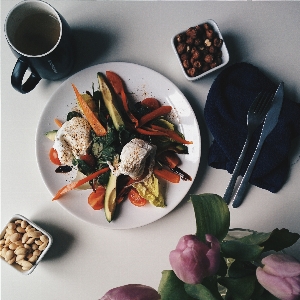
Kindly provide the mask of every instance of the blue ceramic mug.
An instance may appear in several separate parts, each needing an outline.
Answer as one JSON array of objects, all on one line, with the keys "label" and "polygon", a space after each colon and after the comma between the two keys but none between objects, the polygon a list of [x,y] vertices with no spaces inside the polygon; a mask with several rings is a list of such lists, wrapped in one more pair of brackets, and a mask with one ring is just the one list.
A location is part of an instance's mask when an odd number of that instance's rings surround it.
[{"label": "blue ceramic mug", "polygon": [[[27,93],[34,89],[41,79],[56,80],[66,77],[70,72],[73,66],[74,60],[74,48],[71,30],[65,19],[50,5],[45,2],[37,0],[27,0],[17,4],[9,13],[5,22],[5,33],[7,41],[12,51],[17,58],[17,60],[11,76],[11,85],[18,91],[22,93]],[[25,81],[24,76],[27,70],[30,71],[30,75]]]}]

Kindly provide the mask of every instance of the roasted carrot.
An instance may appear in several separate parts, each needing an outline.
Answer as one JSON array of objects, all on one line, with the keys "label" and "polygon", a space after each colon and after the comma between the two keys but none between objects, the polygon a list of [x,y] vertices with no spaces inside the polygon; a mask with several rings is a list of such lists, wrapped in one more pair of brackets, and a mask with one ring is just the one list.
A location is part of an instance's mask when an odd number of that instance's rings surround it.
[{"label": "roasted carrot", "polygon": [[59,119],[55,118],[54,120],[55,124],[59,127],[62,127],[63,123],[63,121],[62,123]]},{"label": "roasted carrot", "polygon": [[139,127],[140,127],[156,118],[166,115],[171,112],[172,108],[171,106],[160,106],[160,107],[145,115],[139,120]]},{"label": "roasted carrot", "polygon": [[156,165],[155,167],[154,165],[153,173],[157,176],[162,178],[172,183],[179,183],[180,179],[180,175],[177,174],[167,169],[160,167]]},{"label": "roasted carrot", "polygon": [[86,177],[75,182],[71,182],[71,183],[65,186],[58,191],[52,200],[56,200],[60,198],[61,196],[69,191],[74,189],[95,178],[104,173],[108,171],[109,171],[109,167],[106,167],[91,174]]},{"label": "roasted carrot", "polygon": [[125,91],[125,89],[123,81],[120,76],[115,73],[111,71],[106,71],[106,76],[113,88],[116,93],[117,94],[121,96],[122,102],[123,107],[130,120],[136,125],[134,126],[138,126],[138,119],[133,115],[128,106],[128,100]]},{"label": "roasted carrot", "polygon": [[172,169],[178,166],[180,163],[181,162],[179,157],[178,156],[174,151],[166,151],[161,154],[161,155],[163,159],[171,169]]},{"label": "roasted carrot", "polygon": [[159,101],[155,98],[148,97],[141,101],[141,103],[142,105],[154,110],[160,107],[161,105]]},{"label": "roasted carrot", "polygon": [[164,128],[163,127],[152,124],[151,127],[151,128],[156,130],[160,132],[166,133],[168,137],[172,139],[177,142],[184,144],[193,144],[193,142],[192,141],[188,141],[182,138],[179,134],[172,130]]},{"label": "roasted carrot", "polygon": [[139,133],[144,135],[155,136],[168,136],[168,134],[166,134],[166,133],[155,130],[142,128],[137,127],[135,130]]},{"label": "roasted carrot", "polygon": [[100,122],[88,105],[81,95],[78,90],[74,84],[72,84],[72,86],[76,95],[77,100],[86,118],[90,124],[97,136],[102,136],[106,135],[107,131],[103,125]]}]

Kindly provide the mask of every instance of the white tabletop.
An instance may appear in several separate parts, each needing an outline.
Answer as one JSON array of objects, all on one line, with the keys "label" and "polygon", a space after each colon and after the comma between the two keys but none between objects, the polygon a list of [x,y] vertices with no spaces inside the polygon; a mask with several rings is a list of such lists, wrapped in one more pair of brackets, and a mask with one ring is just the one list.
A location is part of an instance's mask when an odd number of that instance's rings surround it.
[{"label": "white tabletop", "polygon": [[[157,288],[161,277],[161,270],[170,269],[168,257],[182,235],[196,233],[192,206],[187,197],[170,213],[162,219],[140,228],[125,230],[110,230],[97,227],[72,216],[57,203],[51,201],[52,196],[48,191],[40,175],[35,154],[35,135],[40,116],[48,100],[62,82],[50,82],[43,79],[32,92],[22,96],[11,87],[10,76],[16,60],[9,48],[2,33],[1,40],[1,63],[2,161],[1,228],[3,228],[12,215],[19,213],[37,223],[52,234],[54,241],[52,248],[32,274],[27,276],[19,274],[5,262],[1,260],[1,295],[3,300],[56,299],[99,299],[108,289],[130,283],[140,283]],[[65,18],[74,31],[78,47],[78,60],[75,67],[75,71],[100,63],[115,61],[133,62],[150,68],[170,79],[184,94],[193,107],[200,126],[202,146],[201,159],[198,174],[189,193],[197,194],[208,193],[224,194],[231,174],[207,166],[208,151],[212,138],[205,124],[203,112],[208,91],[219,70],[196,82],[189,82],[184,77],[171,47],[170,40],[175,33],[210,18],[217,22],[230,52],[230,64],[242,61],[249,62],[257,66],[274,81],[285,81],[285,96],[300,102],[300,87],[299,82],[300,64],[298,52],[300,45],[299,35],[300,21],[299,16],[300,2],[159,2],[49,1]],[[284,186],[276,195],[256,187],[251,188],[243,205],[238,209],[231,209],[231,227],[247,228],[267,232],[277,228],[286,228],[293,232],[300,232],[299,214],[300,210],[299,183],[300,169],[299,138],[294,144],[291,159],[290,177]],[[1,1],[1,19],[2,27],[7,12],[19,1]],[[299,242],[287,251],[300,259]]]}]

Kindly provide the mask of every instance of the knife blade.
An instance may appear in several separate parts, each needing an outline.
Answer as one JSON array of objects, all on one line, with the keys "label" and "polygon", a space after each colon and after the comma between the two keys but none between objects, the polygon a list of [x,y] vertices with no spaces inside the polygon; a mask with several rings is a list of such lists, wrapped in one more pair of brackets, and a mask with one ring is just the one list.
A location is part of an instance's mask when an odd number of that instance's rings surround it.
[{"label": "knife blade", "polygon": [[265,119],[259,140],[255,151],[240,184],[236,193],[233,200],[232,206],[235,208],[239,207],[242,203],[244,199],[245,192],[246,192],[249,180],[261,150],[263,144],[266,138],[272,131],[277,124],[282,105],[284,92],[283,89],[285,83],[281,82],[278,87],[272,102],[272,105]]}]

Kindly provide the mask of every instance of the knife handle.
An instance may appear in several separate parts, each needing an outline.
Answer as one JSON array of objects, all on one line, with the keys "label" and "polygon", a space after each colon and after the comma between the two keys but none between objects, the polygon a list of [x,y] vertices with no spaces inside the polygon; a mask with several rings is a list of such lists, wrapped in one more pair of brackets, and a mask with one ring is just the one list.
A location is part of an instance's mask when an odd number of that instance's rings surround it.
[{"label": "knife handle", "polygon": [[239,207],[242,203],[244,199],[244,196],[246,192],[248,185],[249,180],[257,160],[264,142],[265,138],[264,136],[261,136],[258,143],[255,151],[240,184],[236,193],[234,197],[232,206],[235,208]]}]

